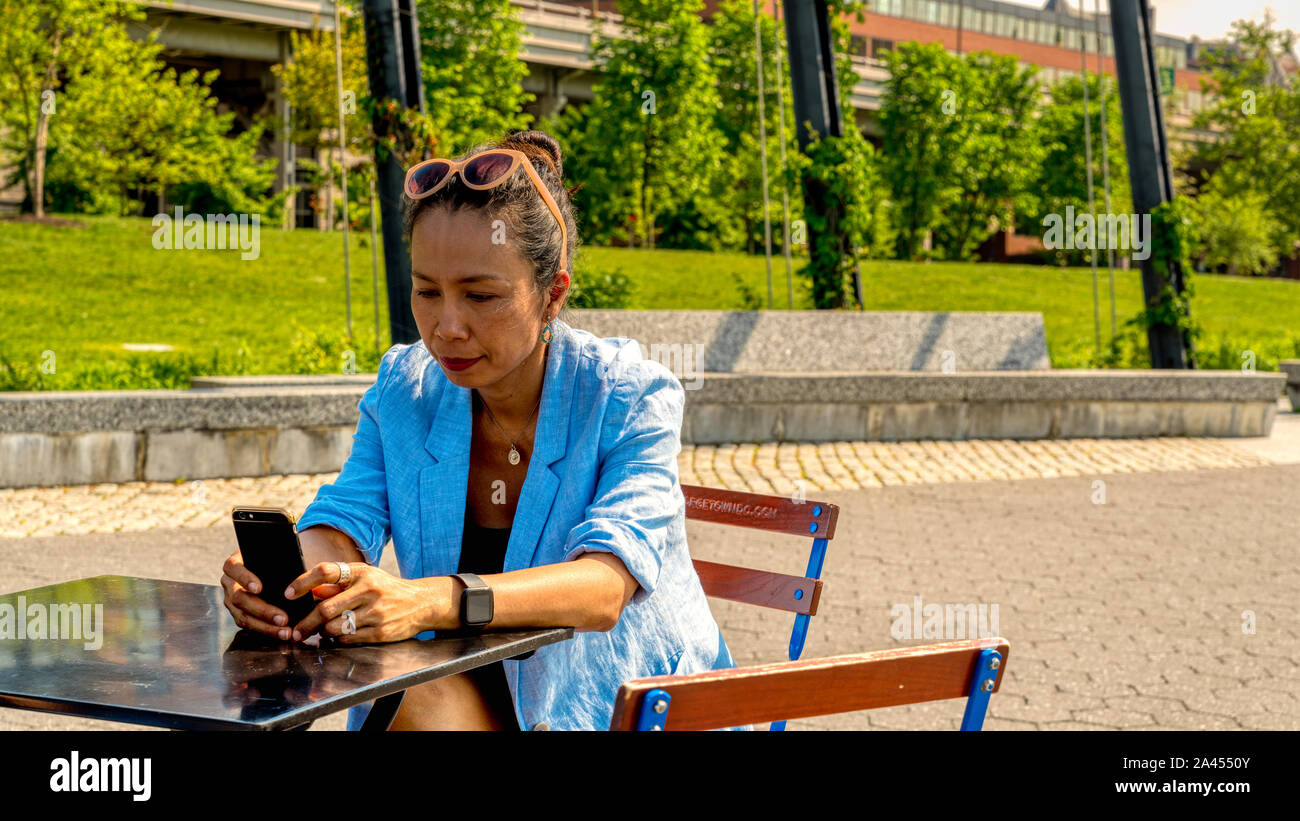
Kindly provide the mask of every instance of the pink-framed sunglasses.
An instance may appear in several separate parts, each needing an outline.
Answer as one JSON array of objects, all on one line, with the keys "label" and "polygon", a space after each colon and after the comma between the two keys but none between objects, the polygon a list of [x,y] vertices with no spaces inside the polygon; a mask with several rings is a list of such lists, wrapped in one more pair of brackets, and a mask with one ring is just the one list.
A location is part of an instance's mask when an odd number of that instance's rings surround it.
[{"label": "pink-framed sunglasses", "polygon": [[494,188],[510,178],[519,167],[523,167],[560,227],[562,238],[560,269],[567,271],[567,229],[558,207],[525,154],[515,149],[494,148],[486,150],[460,161],[441,158],[433,158],[414,165],[408,171],[405,178],[404,191],[410,200],[419,200],[431,195],[443,187],[459,171],[463,183],[472,189],[483,190]]}]

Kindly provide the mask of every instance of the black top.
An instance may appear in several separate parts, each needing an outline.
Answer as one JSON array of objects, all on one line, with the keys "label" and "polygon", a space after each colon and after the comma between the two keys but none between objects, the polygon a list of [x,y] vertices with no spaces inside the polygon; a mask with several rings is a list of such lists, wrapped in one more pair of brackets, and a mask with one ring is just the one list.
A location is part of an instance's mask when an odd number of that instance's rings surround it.
[{"label": "black top", "polygon": [[[474,522],[467,507],[465,518],[463,543],[457,572],[485,575],[502,573],[511,528],[484,528]],[[496,662],[473,670],[470,675],[476,680],[496,715],[501,716],[505,721],[505,730],[519,730],[518,723],[515,717],[513,700],[505,677],[503,662]]]},{"label": "black top", "polygon": [[457,571],[459,573],[474,573],[480,575],[503,573],[504,562],[509,536],[512,528],[485,528],[477,525],[467,510],[465,521],[462,549]]}]

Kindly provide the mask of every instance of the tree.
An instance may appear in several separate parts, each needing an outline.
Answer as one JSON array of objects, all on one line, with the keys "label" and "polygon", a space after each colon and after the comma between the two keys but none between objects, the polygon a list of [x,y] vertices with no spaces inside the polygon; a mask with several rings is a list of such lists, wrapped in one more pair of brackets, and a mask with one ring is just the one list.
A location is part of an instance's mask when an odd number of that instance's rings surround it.
[{"label": "tree", "polygon": [[58,109],[58,100],[65,86],[83,71],[88,57],[126,38],[124,22],[144,20],[144,10],[132,4],[106,0],[44,0],[38,4],[25,0],[0,0],[0,74],[4,79],[0,86],[0,111],[6,112],[0,125],[13,128],[19,136],[18,144],[5,146],[19,156],[18,173],[24,185],[27,201],[37,218],[45,215],[45,183],[51,121]]},{"label": "tree", "polygon": [[1292,256],[1300,236],[1300,211],[1294,207],[1295,192],[1300,189],[1300,153],[1296,146],[1296,134],[1300,134],[1300,83],[1283,81],[1279,66],[1284,54],[1294,54],[1296,32],[1275,29],[1273,18],[1269,14],[1261,24],[1245,20],[1234,22],[1227,45],[1208,52],[1203,59],[1211,78],[1205,89],[1214,88],[1216,103],[1196,115],[1196,127],[1216,130],[1216,139],[1200,143],[1196,152],[1197,165],[1214,171],[1208,182],[1217,194],[1218,208],[1235,200],[1239,204],[1226,206],[1258,229],[1259,219],[1245,217],[1253,207],[1263,208],[1270,226],[1264,241],[1269,247],[1269,258]]},{"label": "tree", "polygon": [[643,246],[654,245],[658,217],[694,209],[690,242],[707,242],[725,230],[727,215],[716,199],[717,177],[729,172],[724,140],[715,123],[721,102],[708,56],[710,37],[699,15],[701,0],[622,0],[618,5],[624,36],[620,40],[594,36],[593,55],[600,76],[594,86],[594,100],[584,108],[565,111],[555,126],[576,177],[585,184],[576,198],[586,220],[586,241],[603,242],[634,238]]},{"label": "tree", "polygon": [[1041,163],[1033,129],[1040,94],[1035,68],[1021,67],[1014,57],[983,52],[967,55],[964,59],[970,69],[953,78],[966,83],[954,100],[959,139],[957,153],[950,156],[949,166],[953,181],[935,222],[937,246],[947,259],[971,259],[976,248],[995,230],[1012,226],[1016,200],[1029,190]]},{"label": "tree", "polygon": [[[1088,200],[1082,81],[1077,77],[1064,77],[1051,87],[1051,101],[1044,106],[1032,130],[1031,139],[1043,152],[1028,194],[1022,198],[1019,210],[1019,225],[1024,233],[1042,235],[1044,216],[1051,214],[1065,216],[1069,207],[1079,214],[1088,212]],[[1118,93],[1107,94],[1106,116],[1112,214],[1130,214],[1132,207],[1122,118]],[[1097,75],[1089,73],[1088,109],[1093,146],[1094,205],[1099,211],[1105,207],[1103,180],[1103,159],[1100,147],[1101,126],[1100,91]],[[1081,262],[1087,259],[1087,252],[1056,250],[1056,256],[1062,262]]]},{"label": "tree", "polygon": [[819,309],[837,309],[853,305],[852,274],[857,263],[860,249],[868,256],[882,256],[893,242],[889,219],[888,204],[881,195],[883,189],[874,150],[854,127],[840,137],[830,136],[814,140],[807,148],[806,156],[799,161],[807,177],[820,181],[825,187],[825,216],[809,211],[807,218],[815,244],[804,272],[811,278],[814,306]]},{"label": "tree", "polygon": [[533,119],[521,109],[536,98],[522,89],[523,77],[528,73],[526,65],[519,57],[524,27],[511,0],[441,0],[419,3],[419,21],[425,97],[432,129],[436,136],[441,156],[451,157],[479,143],[500,138],[510,131],[527,128]]},{"label": "tree", "polygon": [[885,175],[896,211],[897,254],[904,259],[920,258],[924,238],[936,222],[941,205],[952,200],[960,190],[960,183],[953,173],[954,159],[960,156],[967,126],[957,112],[962,103],[961,92],[977,86],[967,62],[949,53],[939,44],[903,43],[885,56],[890,73],[879,112],[885,158]]},{"label": "tree", "polygon": [[[337,144],[340,108],[334,32],[322,32],[317,18],[310,33],[290,32],[292,60],[272,66],[272,72],[280,79],[283,96],[292,109],[291,126],[282,138],[311,148],[311,158],[305,161],[314,171],[313,187],[319,192],[322,187],[332,187],[335,173],[332,160],[316,161],[318,156],[332,157]],[[341,3],[341,11],[346,8],[349,13],[340,15],[345,135],[349,153],[368,156],[372,149],[373,137],[369,116],[364,104],[369,92],[362,15],[352,4]],[[328,220],[333,220],[333,208],[328,208]]]},{"label": "tree", "polygon": [[156,191],[161,202],[173,193],[177,203],[207,211],[214,210],[248,213],[273,212],[283,205],[282,197],[267,197],[273,181],[275,160],[257,157],[258,142],[264,127],[260,124],[236,136],[230,136],[235,112],[218,113],[210,87],[218,72],[214,70],[201,75],[194,69],[179,74],[161,62],[155,33],[142,43],[131,40],[124,35],[105,39],[83,56],[82,70],[68,83],[52,127],[54,146],[50,167],[50,182],[69,194],[77,207],[126,213],[137,207],[129,192],[141,189]]},{"label": "tree", "polygon": [[1194,201],[1194,211],[1200,239],[1198,249],[1209,266],[1225,266],[1228,275],[1265,273],[1277,265],[1280,251],[1272,241],[1277,229],[1264,194],[1257,191],[1247,191],[1225,196],[1213,186]]}]

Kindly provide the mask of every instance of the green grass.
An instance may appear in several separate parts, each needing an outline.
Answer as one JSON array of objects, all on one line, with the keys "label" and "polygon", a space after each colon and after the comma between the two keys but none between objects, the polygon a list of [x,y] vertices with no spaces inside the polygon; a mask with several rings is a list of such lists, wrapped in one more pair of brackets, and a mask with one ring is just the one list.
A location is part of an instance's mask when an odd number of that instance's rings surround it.
[{"label": "green grass", "polygon": [[[1042,312],[1053,367],[1094,367],[1096,344],[1091,268],[944,262],[862,261],[864,302],[871,311],[949,311]],[[1192,314],[1205,330],[1200,348],[1210,368],[1240,368],[1242,351],[1254,351],[1258,370],[1274,370],[1278,359],[1300,357],[1300,281],[1213,275],[1194,275]],[[736,277],[767,306],[767,275],[764,257],[689,251],[585,248],[586,262],[602,270],[618,268],[633,281],[631,308],[654,309],[744,308],[744,300],[737,294]],[[1136,268],[1115,271],[1115,313],[1122,343],[1145,350],[1145,336],[1124,324],[1142,308],[1141,272]],[[1109,276],[1103,265],[1098,272],[1098,299],[1103,347],[1111,337]],[[784,258],[773,258],[773,306],[782,310],[789,304]],[[796,276],[803,262],[795,257],[794,308],[812,309],[811,288]],[[1119,359],[1128,366],[1147,366],[1144,351],[1125,351]]]},{"label": "green grass", "polygon": [[[84,227],[57,227],[0,221],[0,390],[187,387],[193,374],[339,373],[345,349],[354,351],[357,372],[377,369],[368,233],[352,234],[352,317],[355,339],[347,340],[341,235],[305,230],[286,232],[262,226],[259,259],[242,261],[238,251],[156,250],[151,243],[154,227],[148,219],[71,216]],[[866,303],[873,310],[962,311],[1040,311],[1043,315],[1054,367],[1084,367],[1095,363],[1091,271],[1086,268],[950,263],[867,261],[862,266]],[[580,250],[575,280],[590,272],[621,270],[631,281],[630,309],[741,309],[767,305],[766,265],[761,255],[589,247]],[[1254,350],[1259,370],[1273,369],[1277,359],[1300,356],[1300,282],[1196,275],[1193,314],[1207,331],[1203,345],[1214,367],[1239,367],[1241,350]],[[1139,310],[1141,294],[1138,271],[1116,271],[1117,315],[1121,324]],[[775,308],[786,306],[785,260],[773,259]],[[1109,299],[1104,267],[1099,273],[1103,338],[1109,337]],[[122,343],[163,343],[175,346],[173,353],[129,353]],[[380,274],[380,351],[388,348],[386,300]],[[811,309],[810,288],[796,278],[794,293],[796,309]],[[1127,356],[1122,364],[1141,365],[1140,356]],[[41,370],[50,357],[53,351],[54,373]]]},{"label": "green grass", "polygon": [[[149,220],[71,216],[85,227],[57,227],[0,221],[0,281],[4,286],[0,317],[0,389],[42,389],[188,387],[190,374],[340,372],[345,348],[355,351],[357,372],[376,370],[369,234],[353,233],[351,249],[353,345],[346,345],[346,310],[341,233],[285,232],[261,226],[259,258],[243,261],[238,250],[156,250],[151,241],[155,229]],[[175,353],[129,353],[122,343],[162,343],[174,346]],[[381,267],[380,300],[381,349],[388,348],[388,322]],[[41,372],[48,350],[54,353],[54,374]]]}]

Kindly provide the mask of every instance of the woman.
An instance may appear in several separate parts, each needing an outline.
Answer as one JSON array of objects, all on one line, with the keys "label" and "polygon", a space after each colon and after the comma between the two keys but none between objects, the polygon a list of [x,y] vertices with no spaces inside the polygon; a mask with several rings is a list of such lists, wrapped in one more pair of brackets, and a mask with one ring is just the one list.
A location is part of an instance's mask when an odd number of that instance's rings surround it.
[{"label": "woman", "polygon": [[[405,227],[412,252],[412,310],[422,341],[393,346],[382,359],[375,384],[363,395],[353,449],[336,482],[324,485],[297,524],[308,572],[294,583],[291,599],[323,584],[328,597],[299,625],[286,625],[285,614],[256,597],[257,583],[235,553],[225,565],[226,604],[239,626],[298,640],[318,629],[345,642],[395,642],[434,630],[463,629],[459,603],[476,576],[494,592],[490,629],[573,625],[574,639],[544,647],[531,656],[411,688],[392,726],[396,729],[607,729],[618,685],[631,678],[735,667],[694,572],[685,537],[684,500],[676,472],[685,391],[667,367],[642,358],[634,340],[597,338],[558,319],[569,290],[576,231],[556,140],[533,130],[470,151],[458,161],[432,160],[410,169]],[[391,533],[401,579],[376,567]],[[364,711],[353,709],[348,728],[359,727]]]}]

